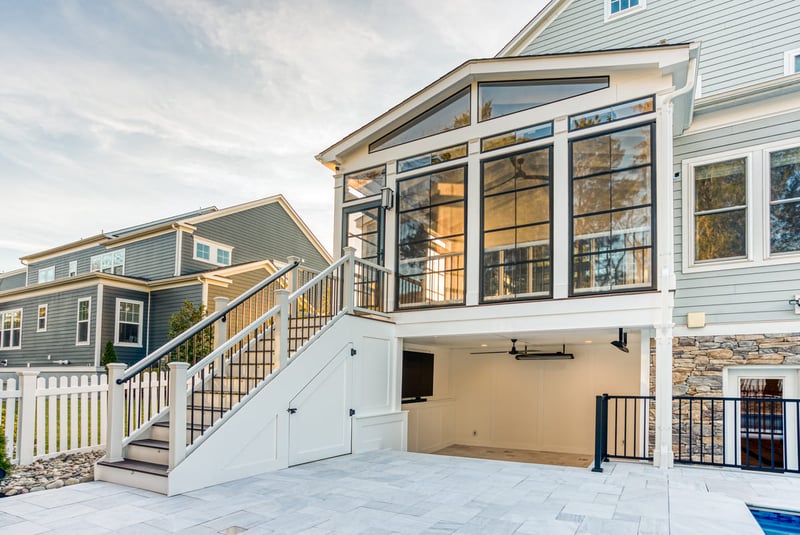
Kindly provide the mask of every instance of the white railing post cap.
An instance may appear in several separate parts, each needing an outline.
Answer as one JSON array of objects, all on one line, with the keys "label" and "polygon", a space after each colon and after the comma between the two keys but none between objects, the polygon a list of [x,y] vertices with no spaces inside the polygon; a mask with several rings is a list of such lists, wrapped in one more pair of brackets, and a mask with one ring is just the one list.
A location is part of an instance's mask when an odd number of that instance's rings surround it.
[{"label": "white railing post cap", "polygon": [[167,363],[167,366],[171,369],[169,370],[178,369],[188,369],[190,366],[188,362],[182,361],[172,361]]}]

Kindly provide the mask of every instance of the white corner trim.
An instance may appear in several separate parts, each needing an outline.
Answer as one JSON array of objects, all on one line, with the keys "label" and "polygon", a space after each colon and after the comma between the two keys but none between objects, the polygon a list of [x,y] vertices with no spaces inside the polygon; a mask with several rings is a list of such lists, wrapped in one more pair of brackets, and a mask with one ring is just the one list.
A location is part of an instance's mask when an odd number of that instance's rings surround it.
[{"label": "white corner trim", "polygon": [[94,363],[95,367],[99,367],[100,363],[101,353],[104,348],[104,345],[102,339],[102,323],[103,305],[104,285],[101,283],[97,285],[97,299],[95,323],[95,348]]},{"label": "white corner trim", "polygon": [[180,276],[181,272],[182,245],[183,239],[183,230],[179,228],[176,231],[175,256],[175,260],[174,275],[176,277]]}]

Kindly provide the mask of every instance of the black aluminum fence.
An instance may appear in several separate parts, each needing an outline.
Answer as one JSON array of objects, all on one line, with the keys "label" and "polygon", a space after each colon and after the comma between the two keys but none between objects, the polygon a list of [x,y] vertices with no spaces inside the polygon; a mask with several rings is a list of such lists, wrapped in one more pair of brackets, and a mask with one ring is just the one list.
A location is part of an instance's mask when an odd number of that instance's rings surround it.
[{"label": "black aluminum fence", "polygon": [[[675,396],[672,401],[672,428],[674,461],[678,463],[737,468],[775,472],[800,473],[800,399],[789,399],[774,397],[709,397]],[[655,398],[651,396],[612,396],[606,394],[596,397],[595,471],[602,471],[602,462],[614,459],[652,460],[655,441]]]}]

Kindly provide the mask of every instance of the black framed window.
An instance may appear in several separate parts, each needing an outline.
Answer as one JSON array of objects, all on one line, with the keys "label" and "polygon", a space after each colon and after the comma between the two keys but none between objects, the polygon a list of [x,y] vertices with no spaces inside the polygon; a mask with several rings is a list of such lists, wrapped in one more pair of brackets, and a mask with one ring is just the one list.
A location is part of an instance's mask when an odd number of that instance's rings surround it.
[{"label": "black framed window", "polygon": [[386,165],[382,165],[351,173],[344,174],[344,202],[362,199],[380,194],[381,190],[386,184]]},{"label": "black framed window", "polygon": [[398,213],[397,286],[397,306],[399,309],[464,303],[464,247],[466,166],[446,170],[397,181]]},{"label": "black framed window", "polygon": [[538,297],[547,297],[551,295],[551,261],[552,239],[551,224],[552,190],[551,186],[552,168],[552,147],[548,146],[482,162],[482,301],[493,301]]},{"label": "black framed window", "polygon": [[609,77],[604,77],[587,78],[523,80],[496,82],[481,82],[478,86],[479,121],[483,121],[552,103],[609,87]]},{"label": "black framed window", "polygon": [[572,294],[582,294],[623,291],[653,287],[654,256],[653,252],[655,219],[654,204],[654,161],[652,157],[654,144],[654,124],[646,124],[580,139],[570,142],[570,162],[572,189],[571,217],[572,265]]},{"label": "black framed window", "polygon": [[363,206],[353,207],[344,211],[344,227],[345,231],[344,242],[346,246],[354,247],[356,257],[381,265],[384,263],[384,210],[379,203]]}]

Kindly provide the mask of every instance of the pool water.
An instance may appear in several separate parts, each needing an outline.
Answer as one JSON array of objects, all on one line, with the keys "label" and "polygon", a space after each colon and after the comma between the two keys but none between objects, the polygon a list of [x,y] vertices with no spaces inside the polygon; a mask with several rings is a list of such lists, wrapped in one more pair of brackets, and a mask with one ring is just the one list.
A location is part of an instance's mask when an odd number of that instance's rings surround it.
[{"label": "pool water", "polygon": [[751,508],[751,512],[759,525],[766,535],[793,535],[800,534],[800,515],[793,513]]}]

